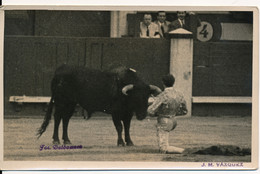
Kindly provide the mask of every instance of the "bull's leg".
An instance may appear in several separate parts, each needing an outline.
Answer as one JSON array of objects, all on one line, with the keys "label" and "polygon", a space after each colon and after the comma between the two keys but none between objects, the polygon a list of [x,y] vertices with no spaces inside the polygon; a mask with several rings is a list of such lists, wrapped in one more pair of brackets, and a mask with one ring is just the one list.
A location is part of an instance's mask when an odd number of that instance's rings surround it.
[{"label": "bull's leg", "polygon": [[127,118],[123,120],[124,127],[125,133],[125,137],[126,145],[128,146],[132,146],[134,145],[130,137],[130,127],[132,116],[130,115],[126,117]]},{"label": "bull's leg", "polygon": [[124,140],[122,138],[122,125],[121,120],[117,117],[113,115],[112,114],[113,122],[114,124],[118,134],[118,137],[117,146],[125,146]]},{"label": "bull's leg", "polygon": [[54,127],[53,140],[53,144],[60,144],[59,138],[58,136],[58,132],[61,119],[61,115],[58,111],[58,108],[57,108],[54,115],[55,119],[54,117],[55,120]]},{"label": "bull's leg", "polygon": [[64,109],[64,114],[62,119],[63,123],[63,134],[62,138],[64,142],[64,144],[71,144],[71,143],[68,137],[68,127],[69,121],[71,117],[72,116],[75,109],[75,104],[68,104],[65,110]]},{"label": "bull's leg", "polygon": [[65,117],[67,118],[63,118],[63,137],[62,138],[64,142],[64,144],[71,144],[71,143],[68,137],[68,130],[69,118]]}]

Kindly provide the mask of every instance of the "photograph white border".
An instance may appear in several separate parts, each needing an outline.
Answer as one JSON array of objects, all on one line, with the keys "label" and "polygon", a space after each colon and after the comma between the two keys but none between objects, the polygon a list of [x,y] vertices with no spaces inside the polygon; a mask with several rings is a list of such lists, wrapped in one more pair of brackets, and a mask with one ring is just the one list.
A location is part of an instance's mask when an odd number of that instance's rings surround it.
[{"label": "photograph white border", "polygon": [[[134,10],[138,11],[140,10],[144,11],[148,10],[155,11],[159,8],[166,11],[175,11],[179,10],[194,11],[254,11],[253,22],[253,34],[254,38],[253,45],[253,92],[252,96],[253,100],[252,107],[252,159],[252,163],[244,163],[244,168],[228,168],[228,170],[241,170],[256,169],[259,165],[259,120],[258,116],[259,110],[259,45],[259,16],[258,5],[249,1],[245,4],[241,2],[237,1],[231,4],[227,1],[222,2],[224,5],[215,6],[214,2],[203,1],[204,5],[197,6],[198,3],[194,4],[193,2],[185,6],[183,6],[184,1],[177,3],[170,2],[166,5],[164,1],[153,4],[147,1],[138,1],[142,4],[134,3],[123,3],[120,1],[109,3],[106,1],[90,2],[87,4],[82,1],[78,1],[78,4],[72,4],[67,1],[62,1],[62,4],[57,5],[57,2],[53,1],[40,2],[38,1],[26,1],[8,0],[3,2],[3,5],[0,9],[0,71],[3,72],[4,48],[3,50],[4,44],[4,11],[7,10],[112,10],[110,11],[116,10],[121,11]],[[54,161],[47,162],[33,161],[3,161],[3,141],[0,141],[1,162],[0,165],[2,170],[8,169],[15,170],[61,170],[61,169],[72,170],[86,169],[91,170],[134,170],[138,169],[145,170],[212,170],[216,169],[219,170],[227,170],[227,168],[200,168],[202,162],[196,163],[185,162],[181,164],[182,168],[175,167],[171,167],[172,162],[125,162],[96,162]],[[2,109],[1,110],[2,117],[0,119],[0,138],[3,140],[3,117],[4,113]],[[1,93],[3,97],[3,74],[2,72],[1,81]],[[1,108],[4,106],[2,98],[1,103]],[[24,5],[20,3],[25,2]]]}]

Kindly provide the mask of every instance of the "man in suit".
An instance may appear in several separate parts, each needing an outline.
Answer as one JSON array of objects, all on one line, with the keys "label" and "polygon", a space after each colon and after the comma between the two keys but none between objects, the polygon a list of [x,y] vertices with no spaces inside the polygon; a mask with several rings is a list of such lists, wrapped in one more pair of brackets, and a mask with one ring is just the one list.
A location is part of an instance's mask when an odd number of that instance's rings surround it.
[{"label": "man in suit", "polygon": [[157,25],[156,24],[152,22],[152,18],[151,14],[144,14],[144,16],[143,20],[140,24],[140,37],[143,38],[160,38],[159,30]]},{"label": "man in suit", "polygon": [[170,29],[169,31],[175,30],[179,28],[183,28],[189,31],[191,31],[196,37],[197,30],[197,26],[198,28],[201,24],[200,20],[196,14],[192,12],[187,13],[186,11],[177,11],[177,19],[172,22],[169,27],[170,27]]},{"label": "man in suit", "polygon": [[159,33],[161,38],[167,37],[166,36],[169,30],[169,25],[172,23],[166,20],[166,12],[164,11],[159,11],[157,14],[157,20],[153,22],[158,25]]}]

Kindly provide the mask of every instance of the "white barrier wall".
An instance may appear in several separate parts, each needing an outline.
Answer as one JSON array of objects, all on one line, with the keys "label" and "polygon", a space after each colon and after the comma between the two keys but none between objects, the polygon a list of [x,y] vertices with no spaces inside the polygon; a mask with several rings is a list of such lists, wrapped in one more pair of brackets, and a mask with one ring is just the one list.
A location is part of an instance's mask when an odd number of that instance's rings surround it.
[{"label": "white barrier wall", "polygon": [[187,102],[188,116],[191,116],[192,104],[192,85],[193,53],[193,42],[192,33],[184,29],[180,28],[170,32],[171,43],[170,62],[170,73],[174,75],[175,79],[175,85],[174,85],[176,89],[177,90],[183,93],[186,101]]}]

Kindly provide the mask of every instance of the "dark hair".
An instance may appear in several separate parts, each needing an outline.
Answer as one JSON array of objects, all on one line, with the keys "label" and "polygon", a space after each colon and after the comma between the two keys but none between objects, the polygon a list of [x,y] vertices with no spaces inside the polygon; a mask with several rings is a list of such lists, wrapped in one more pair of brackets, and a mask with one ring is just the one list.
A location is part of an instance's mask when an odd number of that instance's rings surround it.
[{"label": "dark hair", "polygon": [[173,75],[172,74],[168,74],[164,76],[163,75],[162,80],[163,84],[167,87],[172,87],[174,85],[175,81],[175,79]]},{"label": "dark hair", "polygon": [[177,11],[177,13],[181,12],[185,12],[185,14],[188,12],[185,11]]},{"label": "dark hair", "polygon": [[143,16],[148,15],[152,16],[152,14],[150,13],[144,13]]},{"label": "dark hair", "polygon": [[159,11],[158,10],[157,15],[159,15],[159,13],[167,13],[164,11]]}]

